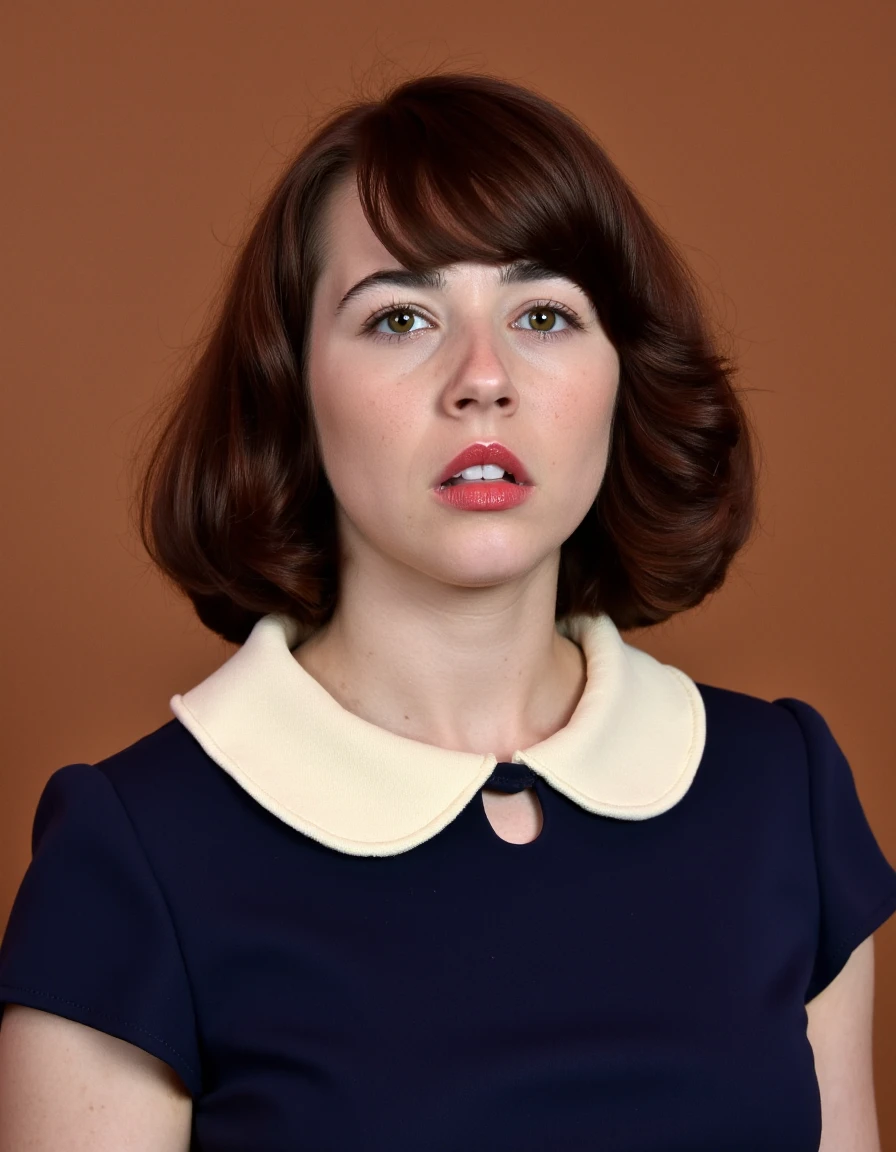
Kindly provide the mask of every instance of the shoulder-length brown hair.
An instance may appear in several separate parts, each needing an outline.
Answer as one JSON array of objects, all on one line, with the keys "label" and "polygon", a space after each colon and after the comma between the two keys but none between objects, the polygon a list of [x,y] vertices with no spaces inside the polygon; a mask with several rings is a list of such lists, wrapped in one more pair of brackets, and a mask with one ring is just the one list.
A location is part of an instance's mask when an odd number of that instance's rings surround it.
[{"label": "shoulder-length brown hair", "polygon": [[691,272],[602,149],[575,117],[532,91],[492,76],[442,73],[406,80],[377,101],[353,102],[332,113],[284,170],[237,255],[212,327],[150,446],[137,497],[139,532],[152,560],[192,601],[203,624],[229,641],[242,642],[260,616],[277,610],[297,618],[309,634],[333,615],[339,566],[332,491],[323,469],[303,370],[310,303],[321,266],[321,208],[335,184],[355,174],[364,212],[375,234],[403,266],[420,271],[460,261],[535,259],[577,282],[589,296],[621,363],[606,474],[591,510],[562,547],[555,617],[607,612],[620,629],[649,626],[697,604],[723,582],[727,567],[753,530],[756,481],[747,416],[731,385],[732,367],[713,345]]}]

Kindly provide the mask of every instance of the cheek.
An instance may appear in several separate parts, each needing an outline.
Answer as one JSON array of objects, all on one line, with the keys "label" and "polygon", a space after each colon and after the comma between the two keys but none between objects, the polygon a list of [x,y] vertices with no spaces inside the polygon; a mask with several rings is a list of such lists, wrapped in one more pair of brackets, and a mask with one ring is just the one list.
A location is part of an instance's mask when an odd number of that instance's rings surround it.
[{"label": "cheek", "polygon": [[402,466],[400,445],[408,442],[410,415],[393,392],[367,368],[349,356],[309,359],[309,375],[311,399],[315,415],[324,467],[337,500],[347,508],[363,503],[366,496],[387,483],[390,471],[398,475]]},{"label": "cheek", "polygon": [[341,500],[342,489],[353,473],[348,464],[357,447],[360,431],[357,418],[357,397],[350,365],[343,365],[331,355],[326,355],[312,345],[308,355],[307,374],[309,394],[319,441],[323,467],[337,500]]},{"label": "cheek", "polygon": [[574,470],[589,487],[598,483],[604,471],[608,454],[612,415],[618,387],[619,371],[618,361],[614,354],[601,363],[597,372],[593,364],[572,375],[564,387],[557,387],[546,403],[540,415],[543,427],[551,429],[556,466],[564,470]]}]

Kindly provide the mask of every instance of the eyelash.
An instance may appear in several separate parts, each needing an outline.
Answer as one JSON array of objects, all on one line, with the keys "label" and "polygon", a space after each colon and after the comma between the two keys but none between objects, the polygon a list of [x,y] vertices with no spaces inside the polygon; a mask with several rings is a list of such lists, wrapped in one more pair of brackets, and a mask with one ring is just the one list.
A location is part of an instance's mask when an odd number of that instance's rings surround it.
[{"label": "eyelash", "polygon": [[[389,333],[373,331],[377,324],[385,318],[397,312],[402,311],[429,321],[429,317],[413,306],[403,303],[393,302],[390,306],[381,310],[363,325],[365,333],[373,339],[391,342],[413,336],[424,330],[417,330],[404,333]],[[522,330],[541,339],[560,339],[572,329],[582,330],[583,326],[575,314],[559,303],[551,300],[540,300],[529,306],[520,313],[521,317],[540,308],[558,312],[570,327],[558,332],[546,332],[535,330]]]}]

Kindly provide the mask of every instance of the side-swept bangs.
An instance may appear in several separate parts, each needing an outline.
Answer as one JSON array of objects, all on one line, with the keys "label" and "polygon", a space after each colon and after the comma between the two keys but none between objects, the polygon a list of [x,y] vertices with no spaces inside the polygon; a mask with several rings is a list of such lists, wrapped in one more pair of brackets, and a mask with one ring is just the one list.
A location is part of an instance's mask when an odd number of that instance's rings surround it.
[{"label": "side-swept bangs", "polygon": [[562,549],[556,616],[607,611],[620,629],[648,626],[697,604],[722,583],[731,561],[752,533],[755,516],[754,458],[747,416],[732,384],[733,366],[714,346],[693,275],[600,146],[574,116],[534,92],[496,77],[438,73],[402,83],[377,101],[350,104],[330,115],[287,167],[258,216],[235,262],[215,323],[152,443],[139,489],[139,530],[152,560],[192,600],[202,622],[227,639],[241,643],[261,614],[288,612],[310,633],[327,621],[337,603],[339,563],[332,492],[323,471],[303,369],[311,301],[324,257],[321,210],[338,182],[353,178],[371,228],[398,262],[412,270],[429,270],[461,261],[535,261],[576,282],[588,294],[621,363],[606,475],[594,505]]},{"label": "side-swept bangs", "polygon": [[636,201],[607,157],[574,118],[530,92],[494,79],[473,84],[468,76],[438,76],[416,81],[411,89],[370,111],[358,141],[356,169],[360,200],[371,227],[391,254],[409,269],[426,270],[461,261],[505,262],[532,259],[577,282],[593,301],[606,333],[615,344],[647,319],[640,294],[650,289],[650,279],[632,267],[632,254],[625,243],[642,222]]}]

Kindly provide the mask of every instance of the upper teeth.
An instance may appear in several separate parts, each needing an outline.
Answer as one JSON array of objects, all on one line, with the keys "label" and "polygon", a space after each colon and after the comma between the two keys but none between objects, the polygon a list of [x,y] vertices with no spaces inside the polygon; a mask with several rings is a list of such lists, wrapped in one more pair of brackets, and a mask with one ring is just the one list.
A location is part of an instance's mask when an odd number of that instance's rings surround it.
[{"label": "upper teeth", "polygon": [[454,478],[462,478],[466,480],[473,480],[488,479],[493,480],[501,478],[505,473],[503,468],[495,465],[487,464],[469,467],[451,477]]}]

